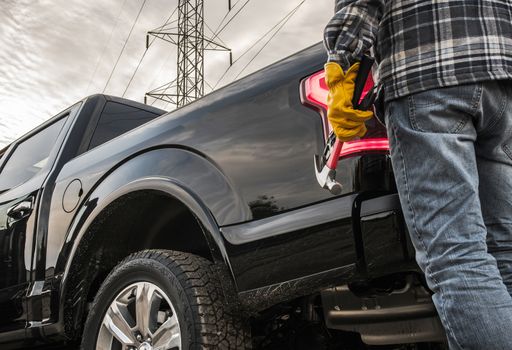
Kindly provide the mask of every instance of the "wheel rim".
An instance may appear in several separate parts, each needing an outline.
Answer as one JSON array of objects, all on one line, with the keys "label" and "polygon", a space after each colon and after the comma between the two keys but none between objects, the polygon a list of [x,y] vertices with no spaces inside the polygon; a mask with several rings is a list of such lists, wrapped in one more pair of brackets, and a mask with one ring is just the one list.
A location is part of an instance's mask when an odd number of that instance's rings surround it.
[{"label": "wheel rim", "polygon": [[181,336],[179,323],[175,309],[168,297],[159,287],[149,282],[138,282],[130,285],[118,294],[107,310],[101,324],[96,344],[96,350],[158,350],[181,349]]}]

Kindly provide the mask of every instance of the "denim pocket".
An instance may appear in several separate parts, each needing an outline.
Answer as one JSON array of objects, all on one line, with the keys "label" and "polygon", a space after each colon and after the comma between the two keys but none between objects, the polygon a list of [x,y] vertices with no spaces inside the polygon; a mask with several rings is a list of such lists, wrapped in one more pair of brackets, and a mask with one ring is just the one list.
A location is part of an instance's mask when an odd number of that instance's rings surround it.
[{"label": "denim pocket", "polygon": [[471,84],[440,88],[429,90],[408,96],[409,116],[411,125],[413,129],[424,132],[441,133],[459,133],[476,112],[482,89],[482,84]]}]

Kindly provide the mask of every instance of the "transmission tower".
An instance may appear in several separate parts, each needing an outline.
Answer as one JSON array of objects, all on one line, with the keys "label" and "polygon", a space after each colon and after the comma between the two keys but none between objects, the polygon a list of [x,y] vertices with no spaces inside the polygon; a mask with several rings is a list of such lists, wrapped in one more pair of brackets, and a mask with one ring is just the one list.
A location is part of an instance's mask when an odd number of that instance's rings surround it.
[{"label": "transmission tower", "polygon": [[[223,43],[215,42],[217,35],[213,34],[212,38],[206,37],[204,32],[204,0],[178,0],[178,19],[169,21],[162,26],[148,32],[146,40],[146,48],[150,46],[149,38],[154,37],[168,42],[177,45],[177,76],[175,80],[158,87],[146,93],[144,99],[147,104],[147,96],[160,100],[165,101],[180,107],[187,104],[204,95],[204,54],[205,50],[224,51],[230,52],[230,65],[232,61],[231,50]],[[231,9],[231,1],[229,1],[229,9]],[[173,26],[177,23],[177,27]]]}]

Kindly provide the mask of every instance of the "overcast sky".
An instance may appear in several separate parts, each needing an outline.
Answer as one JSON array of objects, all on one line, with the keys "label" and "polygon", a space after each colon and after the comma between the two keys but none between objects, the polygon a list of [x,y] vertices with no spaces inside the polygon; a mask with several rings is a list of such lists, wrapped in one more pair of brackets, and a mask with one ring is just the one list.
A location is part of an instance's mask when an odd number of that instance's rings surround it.
[{"label": "overcast sky", "polygon": [[[178,0],[147,0],[119,62],[107,87],[105,85],[144,0],[0,0],[0,147],[4,146],[39,124],[87,95],[105,90],[106,94],[121,96],[125,89],[145,49],[146,32],[163,24],[177,6]],[[277,23],[298,4],[301,0],[251,0],[218,37],[232,49],[235,61],[246,49],[254,46],[249,53],[239,60],[230,70],[219,86],[230,83],[266,41],[253,45],[257,40]],[[243,76],[315,43],[321,41],[323,28],[333,12],[334,0],[306,0],[284,27],[243,73]],[[146,54],[134,79],[124,97],[143,102],[144,93],[176,78],[176,47],[161,40],[155,40]],[[227,53],[208,51],[205,56],[205,73],[207,82],[213,86],[229,66]],[[205,0],[205,22],[214,31],[226,13],[228,0]],[[231,0],[235,5],[227,20],[244,4],[246,0]],[[157,102],[155,106],[168,109],[173,107]]]}]

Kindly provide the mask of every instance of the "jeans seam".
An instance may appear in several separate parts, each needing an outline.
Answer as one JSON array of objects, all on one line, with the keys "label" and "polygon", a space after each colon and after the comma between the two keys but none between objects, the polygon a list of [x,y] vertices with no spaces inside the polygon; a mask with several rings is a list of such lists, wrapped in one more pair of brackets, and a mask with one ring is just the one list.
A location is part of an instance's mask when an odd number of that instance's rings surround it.
[{"label": "jeans seam", "polygon": [[[476,112],[480,104],[483,91],[483,85],[484,84],[480,83],[479,84],[475,84],[476,86],[475,90],[474,90],[471,102],[471,107],[470,114],[473,119],[476,115]],[[464,127],[467,123],[469,119],[470,118],[466,118],[463,120],[461,120],[453,132],[453,133],[458,134]]]},{"label": "jeans seam", "polygon": [[411,124],[413,128],[419,131],[424,132],[419,126],[416,119],[416,110],[415,106],[414,99],[413,95],[409,95],[411,96],[408,96],[409,119]]},{"label": "jeans seam", "polygon": [[469,118],[465,118],[461,120],[460,120],[458,124],[456,126],[450,133],[454,134],[458,134],[464,127],[467,123]]},{"label": "jeans seam", "polygon": [[[427,250],[426,245],[421,236],[418,232],[416,224],[415,216],[415,212],[410,199],[410,192],[408,187],[407,174],[405,164],[405,158],[399,144],[399,139],[398,132],[393,122],[391,117],[388,118],[388,122],[393,130],[396,150],[400,156],[402,172],[403,173],[404,189],[406,193],[406,201],[407,205],[412,217],[411,218],[413,231],[425,252],[428,264],[431,261],[430,256]],[[465,348],[463,347],[455,336],[449,321],[445,314],[444,298],[440,296],[441,302],[441,311],[439,312],[440,316],[444,319],[447,329],[447,331],[451,334],[452,338],[461,350]],[[427,263],[425,271],[435,284],[441,290],[442,288],[436,278],[432,274]]]},{"label": "jeans seam", "polygon": [[479,84],[477,84],[472,100],[471,110],[470,114],[474,117],[476,116],[476,112],[481,101],[483,90],[483,84],[481,83]]},{"label": "jeans seam", "polygon": [[[505,111],[508,100],[506,93],[505,95],[501,102],[500,107],[497,113],[490,118],[488,119],[490,120],[489,124],[485,130],[478,134],[481,136],[490,133],[495,126],[497,125],[498,121],[502,118]],[[508,153],[507,156],[508,154],[510,158],[510,156]]]}]

